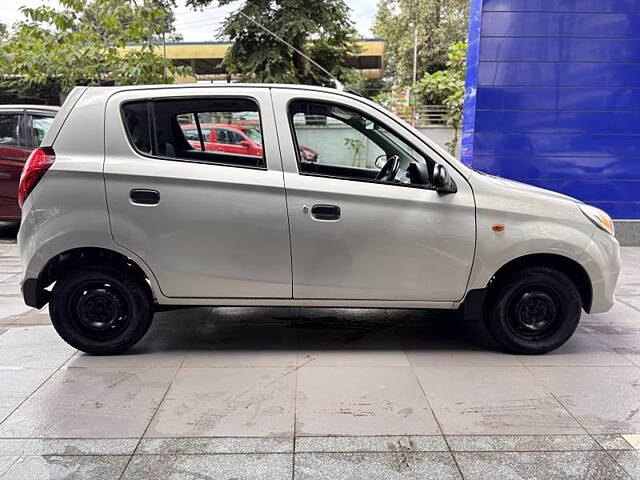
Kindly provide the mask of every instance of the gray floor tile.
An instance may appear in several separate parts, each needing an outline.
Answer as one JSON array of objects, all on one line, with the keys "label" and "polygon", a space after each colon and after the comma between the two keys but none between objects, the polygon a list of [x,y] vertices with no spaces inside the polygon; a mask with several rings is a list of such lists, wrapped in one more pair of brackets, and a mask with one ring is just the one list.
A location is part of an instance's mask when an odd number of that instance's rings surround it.
[{"label": "gray floor tile", "polygon": [[375,479],[386,480],[403,479],[401,480],[417,479],[424,480],[433,479],[441,480],[461,478],[450,452],[398,452],[396,453],[310,453],[296,454],[294,479],[298,480],[329,479],[371,480]]},{"label": "gray floor tile", "polygon": [[632,365],[632,362],[624,356],[618,353],[611,347],[604,344],[595,336],[590,334],[586,329],[580,327],[569,340],[568,342],[556,350],[544,355],[523,355],[519,357],[523,364],[530,366],[603,366]]},{"label": "gray floor tile", "polygon": [[411,368],[399,367],[346,367],[338,369],[330,367],[300,368],[298,377],[297,420],[296,431],[298,435],[432,435],[440,433],[428,403]]},{"label": "gray floor tile", "polygon": [[416,373],[445,435],[484,434],[577,434],[585,432],[567,412],[524,367],[416,367]]},{"label": "gray floor tile", "polygon": [[214,321],[205,323],[200,327],[184,363],[184,367],[257,366],[296,366],[297,349],[296,330],[287,326],[275,325],[266,325],[241,323],[220,325]]},{"label": "gray floor tile", "polygon": [[633,450],[633,446],[621,435],[617,434],[597,434],[593,435],[594,439],[601,445],[603,449],[608,450]]},{"label": "gray floor tile", "polygon": [[135,455],[124,473],[123,479],[136,480],[142,479],[189,480],[217,479],[242,480],[254,479],[259,480],[291,480],[293,454],[240,454],[238,455]]},{"label": "gray floor tile", "polygon": [[165,455],[202,454],[257,453],[293,453],[293,437],[263,437],[259,438],[247,437],[212,437],[208,438],[142,438],[135,454],[161,454]]},{"label": "gray floor tile", "polygon": [[31,327],[10,327],[0,338],[0,367],[37,368],[47,369],[59,367],[67,361],[76,351],[62,340],[57,334],[52,326],[35,326]]},{"label": "gray floor tile", "polygon": [[633,480],[640,480],[640,451],[615,451],[610,453],[611,455],[618,464],[630,475]]},{"label": "gray floor tile", "polygon": [[167,368],[110,369],[104,368],[63,368],[52,376],[44,385],[0,425],[0,437],[39,438],[131,438],[141,436],[146,428],[169,385],[175,371]]},{"label": "gray floor tile", "polygon": [[132,455],[139,440],[134,438],[104,439],[12,439],[2,438],[0,441],[0,456],[11,455],[19,456],[68,455],[74,456],[85,455]]},{"label": "gray floor tile", "polygon": [[344,366],[354,367],[359,366],[368,367],[372,366],[399,367],[408,367],[409,363],[398,338],[389,323],[373,324],[354,323],[347,328],[340,329],[332,328],[313,328],[299,329],[299,364],[309,367]]},{"label": "gray floor tile", "polygon": [[6,418],[16,408],[34,392],[49,376],[56,371],[53,369],[36,369],[14,368],[0,368],[0,422]]},{"label": "gray floor tile", "polygon": [[595,325],[620,325],[637,326],[640,321],[640,310],[632,307],[621,299],[617,298],[616,302],[610,311],[599,314],[588,314],[583,312],[579,323],[584,326]]},{"label": "gray floor tile", "polygon": [[273,367],[231,368],[184,368],[180,370],[150,427],[146,435],[152,437],[171,437],[178,436],[195,437],[218,436],[287,436],[293,434],[295,387],[296,371],[295,367],[287,368]]},{"label": "gray floor tile", "polygon": [[462,436],[456,435],[447,435],[447,441],[452,451],[469,452],[528,451],[568,451],[601,450],[601,446],[588,434],[581,435],[466,435]]},{"label": "gray floor tile", "polygon": [[562,479],[601,480],[628,479],[627,475],[611,458],[605,451],[586,451],[584,452],[481,452],[458,452],[454,454],[465,480],[551,480]]},{"label": "gray floor tile", "polygon": [[616,367],[531,367],[530,371],[544,384],[589,433],[640,433],[640,395],[638,389],[640,382],[640,368],[633,366],[629,367],[620,366]]},{"label": "gray floor tile", "polygon": [[310,437],[296,437],[296,452],[310,452],[314,453],[331,452],[417,452],[440,451],[449,451],[443,436],[435,435],[431,436],[362,436],[340,437],[332,436]]},{"label": "gray floor tile", "polygon": [[118,479],[126,466],[129,456],[29,456],[20,458],[12,464],[2,477],[3,480],[58,480],[101,480]]},{"label": "gray floor tile", "polygon": [[585,328],[601,342],[607,345],[619,354],[624,356],[636,365],[640,366],[640,311],[638,314],[638,324],[633,326],[623,325],[587,325]]}]

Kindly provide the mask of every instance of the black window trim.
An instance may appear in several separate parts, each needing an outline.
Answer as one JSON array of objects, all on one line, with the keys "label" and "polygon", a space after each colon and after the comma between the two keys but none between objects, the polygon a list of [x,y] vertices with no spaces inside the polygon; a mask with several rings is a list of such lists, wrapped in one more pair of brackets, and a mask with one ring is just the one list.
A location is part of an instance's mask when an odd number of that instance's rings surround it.
[{"label": "black window trim", "polygon": [[[259,123],[262,128],[262,112],[258,100],[250,96],[238,95],[212,96],[202,95],[186,96],[154,97],[131,98],[121,101],[119,106],[120,114],[120,120],[130,147],[134,152],[143,157],[148,158],[169,161],[239,168],[253,170],[268,171],[267,160],[264,144],[262,145],[263,151],[263,156],[258,158],[262,158],[265,166],[253,166],[222,162],[216,162],[201,160],[162,156],[158,154],[158,150],[155,119],[155,102],[166,100],[202,99],[209,100],[218,98],[225,99],[233,99],[233,98],[250,100],[257,106],[258,110]],[[146,102],[147,108],[147,114],[149,118],[150,137],[152,150],[151,154],[140,151],[133,141],[125,122],[124,113],[124,108],[128,103]],[[241,155],[225,152],[225,156],[251,157],[247,155]]]},{"label": "black window trim", "polygon": [[[302,101],[332,105],[343,108],[347,108],[367,118],[371,118],[372,116],[363,112],[359,109],[351,106],[332,101],[313,99],[306,97],[293,97],[287,103],[287,114],[296,154],[296,166],[299,175],[336,179],[337,180],[352,181],[417,189],[424,190],[437,191],[436,187],[432,185],[408,184],[387,182],[374,179],[345,177],[312,172],[302,172],[300,169],[300,160],[299,153],[300,147],[294,125],[291,104],[296,101]],[[438,163],[430,155],[426,155],[422,149],[416,148],[414,142],[407,141],[405,137],[396,133],[395,129],[390,129],[386,123],[380,122],[376,119],[375,122],[380,124],[418,152],[428,161],[433,162],[434,166]]]}]

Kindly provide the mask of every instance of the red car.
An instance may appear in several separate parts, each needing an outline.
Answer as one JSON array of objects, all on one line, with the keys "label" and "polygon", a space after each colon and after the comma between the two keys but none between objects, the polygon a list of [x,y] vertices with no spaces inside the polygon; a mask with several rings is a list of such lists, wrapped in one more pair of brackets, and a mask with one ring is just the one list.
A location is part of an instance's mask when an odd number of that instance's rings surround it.
[{"label": "red car", "polygon": [[59,107],[39,105],[0,105],[0,221],[19,221],[21,217],[21,212],[17,201],[19,180],[23,166],[32,150],[38,147],[49,129],[57,112]]},{"label": "red car", "polygon": [[[204,150],[209,151],[231,153],[254,156],[263,156],[262,137],[260,130],[255,127],[232,124],[214,124],[206,123],[200,125],[204,139]],[[199,150],[201,147],[196,125],[191,124],[180,125],[186,138],[193,147]],[[317,162],[318,156],[317,152],[308,147],[300,146],[299,152],[303,161],[312,162]]]}]

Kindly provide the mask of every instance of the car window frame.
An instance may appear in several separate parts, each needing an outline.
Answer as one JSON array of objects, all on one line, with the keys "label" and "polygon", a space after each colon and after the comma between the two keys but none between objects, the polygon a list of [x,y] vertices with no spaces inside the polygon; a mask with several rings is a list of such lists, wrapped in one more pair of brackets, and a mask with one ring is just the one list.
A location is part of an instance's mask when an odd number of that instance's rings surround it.
[{"label": "car window frame", "polygon": [[[356,107],[329,100],[322,99],[320,100],[297,96],[289,99],[286,104],[286,111],[292,139],[294,143],[294,151],[299,152],[300,146],[297,136],[293,119],[292,110],[291,106],[295,102],[303,101],[311,103],[318,103],[328,105],[332,105],[353,111],[366,118],[372,119],[372,115],[366,113]],[[410,184],[381,181],[376,179],[343,177],[314,172],[302,172],[300,168],[300,160],[299,155],[296,155],[296,167],[298,175],[310,176],[340,180],[360,182],[371,184],[385,185],[412,188],[423,190],[437,191],[436,187],[432,185]],[[397,133],[396,129],[390,128],[388,124],[375,118],[374,121],[395,135],[419,154],[428,162],[431,162],[435,166],[438,162],[429,156],[423,153],[423,151],[415,146],[414,142],[408,141],[404,136]]]},{"label": "car window frame", "polygon": [[[120,113],[120,124],[124,130],[127,141],[131,149],[136,153],[146,158],[158,160],[200,164],[215,166],[231,167],[263,171],[268,171],[268,165],[264,146],[262,156],[263,166],[242,165],[232,163],[220,162],[174,157],[169,157],[157,154],[158,149],[156,129],[155,102],[162,101],[178,101],[187,99],[192,100],[235,99],[242,99],[251,101],[256,105],[260,126],[263,122],[262,110],[260,107],[260,103],[256,98],[246,95],[226,95],[222,96],[202,95],[182,95],[178,96],[157,97],[153,96],[126,99],[119,102],[118,109]],[[143,102],[147,104],[147,110],[151,150],[151,154],[140,151],[133,140],[127,127],[124,115],[124,109],[127,104],[136,103]],[[241,155],[225,152],[225,155],[247,157],[247,155]],[[200,113],[198,112],[186,112],[189,113]]]}]

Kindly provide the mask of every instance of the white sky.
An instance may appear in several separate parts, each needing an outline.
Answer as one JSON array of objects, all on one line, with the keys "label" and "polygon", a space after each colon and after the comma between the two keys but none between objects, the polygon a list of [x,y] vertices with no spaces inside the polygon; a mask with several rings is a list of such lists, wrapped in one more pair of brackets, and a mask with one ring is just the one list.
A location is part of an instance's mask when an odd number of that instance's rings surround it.
[{"label": "white sky", "polygon": [[[203,11],[194,11],[184,6],[185,0],[178,0],[178,7],[176,11],[176,19],[175,26],[178,32],[182,34],[185,41],[210,41],[215,40],[215,34],[225,16],[237,7],[238,2],[222,8],[214,7],[209,7]],[[345,0],[352,10],[351,16],[360,34],[365,37],[373,36],[370,31],[375,13],[375,0]],[[0,22],[10,25],[21,18],[21,14],[19,10],[20,6],[38,6],[44,2],[52,5],[56,5],[56,0],[0,0]]]}]

